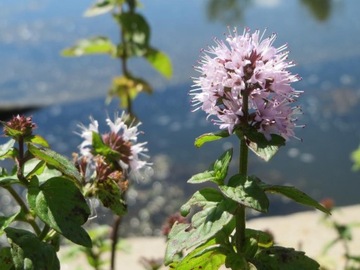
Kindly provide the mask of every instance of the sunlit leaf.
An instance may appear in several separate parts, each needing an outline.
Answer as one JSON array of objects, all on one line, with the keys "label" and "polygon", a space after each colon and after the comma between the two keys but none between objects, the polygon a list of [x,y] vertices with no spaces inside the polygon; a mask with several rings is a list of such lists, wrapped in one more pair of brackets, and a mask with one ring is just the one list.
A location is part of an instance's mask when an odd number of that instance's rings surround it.
[{"label": "sunlit leaf", "polygon": [[[269,201],[265,193],[261,187],[259,187],[257,183],[250,178],[246,177],[240,181],[244,182],[240,185],[234,186],[227,186],[225,185],[219,186],[220,189],[225,196],[240,204],[258,211],[266,213],[268,210],[269,205]],[[236,175],[231,178],[238,178],[244,178],[240,175]]]},{"label": "sunlit leaf", "polygon": [[224,130],[221,131],[213,133],[206,133],[200,136],[195,139],[195,145],[196,147],[200,147],[205,143],[221,139],[222,138],[228,137],[229,135],[228,131]]},{"label": "sunlit leaf", "polygon": [[34,144],[45,147],[49,147],[49,144],[42,136],[38,135],[33,135],[29,137],[27,137],[25,141],[28,142],[34,143]]},{"label": "sunlit leaf", "polygon": [[40,269],[50,269],[55,270],[60,269],[60,263],[57,257],[54,247],[46,243],[41,241],[37,236],[30,232],[25,230],[12,228],[6,228],[5,231],[11,247],[11,253],[15,269],[37,270]]},{"label": "sunlit leaf", "polygon": [[11,139],[4,144],[0,145],[0,160],[2,160],[11,156],[12,156],[11,152],[15,144],[15,140],[13,139]]},{"label": "sunlit leaf", "polygon": [[191,225],[187,224],[176,224],[172,229],[169,235],[169,239],[166,252],[165,263],[168,264],[172,262],[175,255],[184,250],[203,244],[212,238],[224,229],[225,226],[233,220],[233,213],[238,205],[231,200],[226,198],[217,190],[209,188],[205,188],[196,192],[192,197],[181,209],[182,215],[189,213],[191,207],[201,207],[202,209],[193,216],[191,220]]},{"label": "sunlit leaf", "polygon": [[51,148],[38,147],[31,143],[28,143],[28,148],[31,153],[36,157],[44,161],[48,164],[54,167],[60,171],[67,176],[68,176],[77,181],[77,182],[74,183],[79,183],[82,181],[82,177],[79,172],[71,161],[70,161],[65,157],[50,149]]},{"label": "sunlit leaf", "polygon": [[357,149],[351,153],[351,158],[353,162],[354,163],[352,168],[354,171],[359,170],[360,170],[360,147],[359,145],[358,149]]},{"label": "sunlit leaf", "polygon": [[[100,2],[97,2],[85,11],[84,16],[88,17],[101,15],[109,12],[113,10],[116,6],[116,1],[112,0],[104,0]],[[123,2],[125,1],[120,1]]]},{"label": "sunlit leaf", "polygon": [[80,190],[75,185],[73,182],[63,177],[55,177],[48,180],[39,186],[36,184],[36,179],[32,179],[28,194],[28,201],[31,208],[41,220],[71,241],[77,244],[87,247],[91,247],[92,243],[90,238],[86,232],[81,226],[87,221],[90,214],[90,210],[88,205]]},{"label": "sunlit leaf", "polygon": [[0,236],[4,233],[4,229],[8,227],[17,217],[19,215],[19,211],[18,213],[16,213],[10,216],[0,216]]},{"label": "sunlit leaf", "polygon": [[315,200],[313,199],[305,193],[292,186],[291,186],[270,185],[262,183],[261,186],[264,191],[269,193],[273,193],[280,194],[300,204],[311,207],[315,208],[325,213],[330,214],[330,210],[326,208]]},{"label": "sunlit leaf", "polygon": [[232,157],[233,150],[229,149],[222,154],[210,167],[207,171],[200,173],[197,174],[191,177],[188,181],[188,183],[201,183],[209,181],[211,181],[218,184],[218,185],[222,185],[224,183],[224,179],[226,178],[228,170]]},{"label": "sunlit leaf", "polygon": [[146,53],[145,57],[147,60],[153,67],[156,70],[161,74],[168,79],[172,77],[172,66],[170,58],[164,53],[160,51],[153,48],[149,48]]},{"label": "sunlit leaf", "polygon": [[62,51],[62,55],[68,57],[73,57],[85,55],[98,54],[108,54],[112,56],[114,56],[116,52],[116,47],[108,38],[104,37],[93,37],[95,38],[85,39],[79,40],[74,46],[67,48]]}]

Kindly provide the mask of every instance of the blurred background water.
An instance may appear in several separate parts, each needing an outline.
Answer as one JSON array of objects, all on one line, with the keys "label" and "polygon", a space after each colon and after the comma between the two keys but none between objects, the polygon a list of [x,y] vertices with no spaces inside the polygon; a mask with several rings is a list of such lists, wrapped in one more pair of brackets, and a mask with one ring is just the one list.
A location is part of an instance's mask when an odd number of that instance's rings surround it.
[{"label": "blurred background water", "polygon": [[[193,147],[194,138],[203,133],[217,130],[201,112],[192,113],[188,93],[192,83],[191,76],[197,76],[192,67],[199,57],[200,49],[213,44],[212,37],[222,38],[227,31],[227,26],[249,27],[279,34],[275,46],[288,43],[291,52],[289,57],[298,64],[292,71],[303,78],[294,88],[306,91],[299,101],[304,113],[299,122],[306,124],[306,128],[297,130],[297,135],[304,141],[292,140],[268,163],[261,162],[252,154],[250,158],[250,173],[255,174],[266,182],[294,185],[319,200],[326,197],[332,197],[338,206],[359,203],[360,174],[351,171],[350,153],[360,144],[360,20],[358,16],[360,0],[201,0],[197,1],[165,0],[143,0],[142,12],[151,26],[152,34],[151,43],[169,55],[173,63],[174,75],[171,80],[162,79],[142,60],[131,61],[131,70],[148,79],[155,89],[154,95],[141,94],[135,101],[134,110],[143,123],[141,141],[147,141],[154,167],[154,175],[145,181],[135,184],[128,197],[130,212],[127,218],[126,234],[158,234],[165,217],[178,210],[180,206],[198,187],[185,183],[188,178],[204,169],[227,148],[234,147],[236,156],[238,146],[236,140],[230,139],[208,144],[199,149]],[[89,115],[101,121],[118,109],[118,101],[114,100],[110,105],[105,105],[105,99],[112,77],[120,72],[120,64],[106,56],[92,56],[77,58],[62,58],[59,52],[81,38],[99,35],[109,36],[117,43],[119,32],[109,15],[87,18],[82,17],[83,12],[93,2],[82,0],[27,0],[9,1],[1,0],[0,5],[0,104],[1,110],[28,107],[40,107],[30,113],[38,126],[37,132],[47,139],[54,150],[71,157],[81,139],[74,134],[80,122],[87,124]],[[269,214],[282,214],[306,209],[291,203],[274,198]],[[0,211],[5,212],[9,201],[7,194],[2,194],[0,200]]]}]

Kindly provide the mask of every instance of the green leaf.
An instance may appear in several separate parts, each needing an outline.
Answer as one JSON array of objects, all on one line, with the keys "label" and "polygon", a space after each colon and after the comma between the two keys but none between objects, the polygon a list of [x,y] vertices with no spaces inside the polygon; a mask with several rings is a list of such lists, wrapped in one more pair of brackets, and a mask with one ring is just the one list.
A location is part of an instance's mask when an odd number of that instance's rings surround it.
[{"label": "green leaf", "polygon": [[62,56],[69,57],[74,57],[86,55],[99,54],[108,54],[112,56],[115,56],[116,52],[116,47],[108,38],[104,37],[92,37],[94,38],[80,40],[73,46],[65,49],[61,52]]},{"label": "green leaf", "polygon": [[265,193],[261,187],[256,183],[253,178],[249,177],[244,177],[238,174],[229,179],[229,184],[232,184],[234,182],[239,182],[242,184],[235,186],[229,186],[223,185],[219,187],[223,194],[234,201],[258,211],[265,213],[268,211],[269,201]]},{"label": "green leaf", "polygon": [[359,145],[358,149],[357,149],[351,153],[351,159],[353,162],[354,163],[352,169],[353,170],[355,171],[360,170],[360,147]]},{"label": "green leaf", "polygon": [[10,247],[6,247],[1,249],[0,250],[0,269],[3,270],[9,270],[13,269],[14,266],[11,254]]},{"label": "green leaf", "polygon": [[218,233],[222,231],[225,226],[233,220],[233,214],[237,206],[235,202],[228,200],[217,190],[210,188],[205,188],[196,192],[192,197],[181,209],[182,215],[189,213],[191,207],[202,207],[202,210],[196,213],[191,220],[191,225],[187,224],[178,224],[174,225],[169,235],[169,239],[166,252],[165,263],[168,264],[172,262],[174,257],[185,249],[189,249],[202,244],[214,237]]},{"label": "green leaf", "polygon": [[146,53],[145,56],[146,59],[153,67],[156,70],[162,75],[168,79],[172,78],[172,66],[170,58],[164,53],[158,50],[153,48],[149,48]]},{"label": "green leaf", "polygon": [[[271,135],[271,139],[267,140],[263,134],[259,132],[252,130],[248,131],[245,131],[244,133],[248,147],[258,156],[263,159],[263,160],[268,161],[275,155],[281,146],[285,145],[285,139],[278,135],[274,134]],[[242,137],[242,134],[238,132],[236,132],[238,136]]]},{"label": "green leaf", "polygon": [[180,263],[176,265],[175,270],[201,269],[202,270],[218,270],[225,262],[226,256],[221,252],[221,248],[219,247],[208,249],[208,247],[215,243],[212,241],[208,241],[210,242],[197,248],[187,255]]},{"label": "green leaf", "polygon": [[72,181],[62,177],[55,177],[49,179],[38,187],[36,183],[37,179],[38,178],[34,177],[29,188],[28,197],[28,201],[31,208],[41,220],[71,241],[77,244],[87,247],[91,247],[91,240],[87,233],[81,226],[87,221],[90,214],[90,210],[81,192]]},{"label": "green leaf", "polygon": [[228,137],[230,136],[227,130],[223,130],[215,133],[206,133],[200,136],[195,139],[195,146],[199,148],[200,147],[205,143],[217,140]]},{"label": "green leaf", "polygon": [[245,231],[245,234],[247,238],[250,238],[255,239],[258,246],[263,248],[267,248],[271,247],[274,243],[274,240],[272,235],[266,232],[261,231],[247,228]]},{"label": "green leaf", "polygon": [[306,256],[304,252],[298,251],[293,250],[295,249],[274,246],[267,249],[264,249],[257,253],[255,257],[252,262],[258,270],[279,270],[277,269],[286,270],[295,270],[299,269],[314,270],[318,270],[320,266],[316,261]]},{"label": "green leaf", "polygon": [[319,203],[303,192],[291,186],[269,185],[265,184],[261,184],[262,189],[266,192],[271,193],[275,193],[283,195],[292,200],[300,204],[311,207],[315,208],[327,214],[331,214],[329,209],[326,208]]},{"label": "green leaf", "polygon": [[37,145],[45,147],[49,147],[49,144],[42,136],[38,135],[33,135],[25,138],[25,142],[30,142]]},{"label": "green leaf", "polygon": [[219,185],[222,185],[227,175],[228,170],[232,157],[233,151],[234,150],[230,149],[226,151],[212,164],[208,170],[202,173],[197,174],[191,177],[188,181],[188,183],[193,183],[191,184],[200,183],[211,181]]},{"label": "green leaf", "polygon": [[117,6],[117,2],[120,2],[119,5],[123,3],[124,1],[103,0],[102,2],[97,2],[85,11],[84,16],[89,17],[101,15],[107,13],[111,11]]},{"label": "green leaf", "polygon": [[105,207],[110,209],[116,214],[120,216],[121,216],[125,215],[127,211],[127,207],[126,203],[122,198],[122,193],[117,183],[110,179],[108,179],[104,181],[97,181],[95,190],[96,190],[95,194],[99,199]]},{"label": "green leaf", "polygon": [[47,164],[52,166],[63,173],[65,175],[71,178],[72,179],[77,181],[76,184],[80,183],[82,181],[82,177],[72,162],[71,162],[65,157],[48,148],[40,147],[38,147],[31,143],[28,143],[28,148],[31,153],[36,157],[46,162]]},{"label": "green leaf", "polygon": [[147,52],[149,48],[150,32],[150,28],[147,22],[143,16],[137,13],[131,12],[125,12],[120,14],[114,15],[115,20],[120,24],[122,29],[124,42],[122,45],[127,47],[123,48],[121,53],[121,47],[119,52],[120,56],[128,57],[133,56],[144,56]]},{"label": "green leaf", "polygon": [[8,239],[11,246],[11,253],[15,267],[16,269],[33,270],[44,269],[48,269],[55,270],[60,269],[60,264],[58,259],[56,253],[55,249],[50,245],[46,243],[40,241],[37,236],[25,230],[12,228],[6,228],[5,231]]},{"label": "green leaf", "polygon": [[[16,221],[16,219],[20,212],[16,213],[12,215],[7,217],[5,216],[0,216],[0,236],[4,233],[4,229],[8,227],[15,219]],[[1,267],[0,269],[2,269]]]},{"label": "green leaf", "polygon": [[115,151],[109,146],[104,143],[100,134],[96,132],[92,132],[92,146],[94,150],[95,153],[101,155],[105,157],[109,160],[117,160],[119,159],[121,154],[119,152]]},{"label": "green leaf", "polygon": [[8,176],[0,177],[0,187],[4,187],[5,188],[10,185],[14,184],[18,184],[21,182],[18,179],[16,175],[12,176]]},{"label": "green leaf", "polygon": [[230,253],[226,255],[226,257],[225,264],[227,269],[238,270],[249,269],[248,267],[248,263],[244,257],[243,255],[240,255],[234,252],[230,252]]},{"label": "green leaf", "polygon": [[13,139],[11,139],[4,144],[0,145],[0,160],[2,160],[11,156],[12,156],[12,151],[15,144],[15,140]]},{"label": "green leaf", "polygon": [[30,179],[33,175],[37,174],[41,174],[46,166],[44,161],[36,159],[31,159],[25,163],[23,173],[27,179]]}]

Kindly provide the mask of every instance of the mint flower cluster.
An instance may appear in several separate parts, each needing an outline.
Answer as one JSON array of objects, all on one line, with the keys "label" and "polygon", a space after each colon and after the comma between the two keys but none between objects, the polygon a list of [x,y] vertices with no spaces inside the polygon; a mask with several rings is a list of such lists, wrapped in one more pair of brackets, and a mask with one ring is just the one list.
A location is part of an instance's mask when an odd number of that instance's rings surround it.
[{"label": "mint flower cluster", "polygon": [[[129,116],[124,113],[121,116],[116,113],[113,121],[108,117],[106,122],[110,130],[106,133],[100,134],[98,121],[90,117],[90,122],[89,126],[79,125],[81,132],[79,135],[85,140],[79,146],[81,156],[86,159],[87,162],[97,167],[98,163],[103,165],[104,161],[99,162],[99,156],[104,156],[106,164],[110,160],[114,169],[121,171],[123,178],[132,177],[137,179],[141,178],[142,171],[151,165],[147,160],[148,156],[145,154],[148,150],[146,147],[147,142],[139,143],[137,141],[139,133],[138,127],[141,123],[135,124],[128,124]],[[106,148],[95,145],[94,136],[95,134],[101,138],[101,142]]]},{"label": "mint flower cluster", "polygon": [[269,37],[263,38],[265,31],[261,36],[259,30],[251,34],[249,29],[245,29],[242,35],[239,35],[236,29],[226,37],[226,42],[215,39],[216,45],[208,48],[204,53],[195,69],[200,72],[200,76],[193,79],[194,83],[193,88],[190,92],[195,110],[201,109],[207,113],[209,117],[214,116],[213,122],[222,129],[227,130],[231,134],[238,128],[252,128],[263,134],[268,141],[274,133],[286,139],[295,136],[294,131],[296,116],[299,112],[299,107],[294,107],[293,104],[302,92],[295,90],[290,84],[299,81],[299,77],[290,73],[288,69],[294,66],[293,62],[287,60],[288,53],[286,44],[277,48],[273,46],[276,37],[275,33]]}]

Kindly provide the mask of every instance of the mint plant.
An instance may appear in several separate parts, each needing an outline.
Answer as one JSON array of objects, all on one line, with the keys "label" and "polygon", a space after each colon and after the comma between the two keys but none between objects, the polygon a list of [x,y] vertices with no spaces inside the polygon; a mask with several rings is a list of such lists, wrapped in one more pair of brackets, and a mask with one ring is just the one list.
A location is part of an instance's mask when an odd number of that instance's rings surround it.
[{"label": "mint plant", "polygon": [[[82,126],[80,135],[84,140],[80,146],[80,154],[74,154],[74,162],[52,150],[46,140],[40,136],[33,133],[35,126],[31,117],[15,116],[10,121],[2,123],[4,127],[4,134],[10,138],[8,142],[0,146],[0,160],[10,159],[14,161],[14,168],[10,171],[1,169],[0,180],[0,187],[7,190],[20,209],[8,216],[0,216],[0,235],[5,234],[9,245],[0,249],[0,269],[8,270],[13,269],[49,269],[53,270],[60,269],[60,262],[57,256],[59,250],[62,237],[82,247],[88,252],[93,251],[93,242],[89,234],[83,227],[90,217],[91,210],[88,204],[88,199],[96,199],[115,214],[121,216],[126,214],[127,206],[123,194],[127,191],[129,179],[135,177],[140,177],[140,172],[150,166],[147,160],[145,143],[137,143],[139,123],[134,125],[129,121],[129,116],[123,113],[120,117],[117,113],[112,121],[109,117],[106,121],[110,129],[108,133],[100,134],[98,122],[92,118],[89,127]],[[96,253],[91,255],[97,260]],[[99,266],[96,261],[93,266]],[[24,192],[26,196],[20,196]],[[98,248],[99,243],[95,242]]]},{"label": "mint plant", "polygon": [[226,150],[206,171],[194,175],[187,181],[192,184],[211,182],[213,187],[205,187],[196,192],[181,208],[182,216],[188,216],[193,209],[201,209],[192,214],[190,224],[175,223],[169,234],[165,258],[165,264],[176,270],[195,269],[218,269],[223,265],[231,269],[319,269],[319,264],[304,253],[293,249],[274,245],[271,235],[266,232],[252,229],[246,227],[246,209],[249,208],[265,214],[269,208],[268,194],[279,194],[301,204],[318,209],[328,214],[328,210],[312,198],[294,187],[269,184],[255,176],[248,173],[248,156],[250,150],[265,161],[269,161],[294,133],[299,108],[292,106],[301,93],[291,88],[291,83],[298,81],[299,77],[290,73],[287,69],[295,65],[287,60],[288,54],[286,45],[276,48],[272,45],[276,38],[276,34],[264,39],[258,30],[251,34],[249,29],[245,29],[242,35],[235,30],[224,41],[215,39],[216,45],[207,49],[196,67],[201,76],[194,79],[194,88],[191,93],[195,111],[201,109],[213,118],[214,124],[219,126],[221,131],[203,134],[195,140],[195,146],[200,147],[204,144],[234,135],[239,139],[239,172],[228,177],[228,169],[233,156],[233,149]]}]

